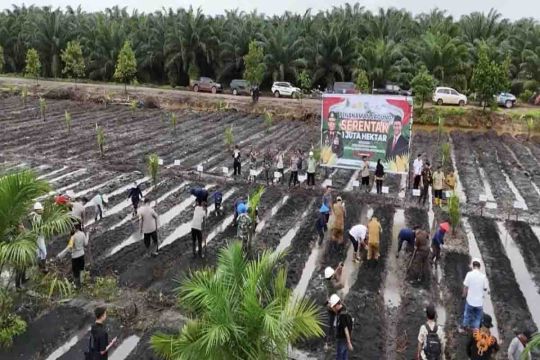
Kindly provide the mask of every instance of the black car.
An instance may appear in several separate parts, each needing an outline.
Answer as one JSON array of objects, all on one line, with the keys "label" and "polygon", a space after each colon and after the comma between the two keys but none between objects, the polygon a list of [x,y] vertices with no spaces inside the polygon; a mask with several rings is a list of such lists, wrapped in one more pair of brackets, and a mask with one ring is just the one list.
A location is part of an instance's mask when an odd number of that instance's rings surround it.
[{"label": "black car", "polygon": [[250,83],[246,80],[239,79],[235,79],[231,81],[230,86],[233,95],[251,95],[251,87]]}]

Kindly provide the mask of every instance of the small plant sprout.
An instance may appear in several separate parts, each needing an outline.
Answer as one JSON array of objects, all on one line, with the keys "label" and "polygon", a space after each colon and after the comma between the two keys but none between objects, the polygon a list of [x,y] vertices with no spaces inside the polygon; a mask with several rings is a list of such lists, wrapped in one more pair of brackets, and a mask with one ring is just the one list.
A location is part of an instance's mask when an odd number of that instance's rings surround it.
[{"label": "small plant sprout", "polygon": [[105,134],[103,128],[96,123],[96,138],[100,154],[101,157],[105,157],[104,156]]},{"label": "small plant sprout", "polygon": [[138,101],[136,100],[132,100],[130,103],[130,109],[132,113],[133,114],[137,109],[138,105]]},{"label": "small plant sprout", "polygon": [[25,86],[24,86],[21,91],[21,98],[23,106],[24,107],[26,107],[28,95],[28,88]]},{"label": "small plant sprout", "polygon": [[252,226],[250,229],[248,237],[248,241],[246,245],[248,247],[243,251],[250,256],[251,254],[252,246],[251,242],[254,234],[257,214],[257,209],[260,203],[265,190],[264,186],[260,186],[252,193],[251,193],[248,199],[248,203],[249,215],[252,221]]},{"label": "small plant sprout", "polygon": [[444,117],[440,116],[438,118],[438,125],[437,129],[438,137],[438,142],[439,144],[441,139],[443,132],[444,134]]},{"label": "small plant sprout", "polygon": [[264,116],[264,121],[266,132],[269,133],[271,128],[273,124],[273,115],[269,111],[265,111]]},{"label": "small plant sprout", "polygon": [[451,150],[450,143],[446,142],[442,144],[441,145],[441,150],[440,148],[441,154],[441,163],[443,167],[445,166],[448,161],[449,157],[450,159],[450,154]]},{"label": "small plant sprout", "polygon": [[70,113],[66,110],[65,111],[65,123],[68,135],[69,133],[70,135],[72,123],[72,117]]},{"label": "small plant sprout", "polygon": [[155,154],[150,154],[147,159],[147,167],[148,173],[152,180],[153,185],[156,187],[159,174],[159,159],[158,155],[154,153]]},{"label": "small plant sprout", "polygon": [[46,100],[44,98],[40,97],[39,99],[39,103],[40,115],[42,120],[45,121],[46,112],[47,106]]},{"label": "small plant sprout", "polygon": [[231,126],[225,129],[224,138],[225,145],[231,150],[234,145],[234,137],[232,124]]},{"label": "small plant sprout", "polygon": [[103,102],[106,109],[108,105],[109,104],[112,102],[112,98],[109,92],[108,92],[104,95]]},{"label": "small plant sprout", "polygon": [[170,116],[170,122],[173,129],[173,133],[176,133],[177,120],[177,116],[176,114],[171,112],[169,118]]},{"label": "small plant sprout", "polygon": [[452,228],[452,232],[455,233],[456,228],[460,221],[461,217],[461,213],[459,199],[457,195],[453,192],[451,196],[449,197],[448,202],[448,211]]},{"label": "small plant sprout", "polygon": [[221,99],[218,103],[218,107],[217,110],[221,112],[222,111],[224,111],[228,109],[228,103],[227,103],[222,100]]},{"label": "small plant sprout", "polygon": [[527,129],[527,140],[529,141],[531,137],[534,127],[534,118],[532,115],[528,114],[525,114],[520,117],[525,121],[525,122]]}]

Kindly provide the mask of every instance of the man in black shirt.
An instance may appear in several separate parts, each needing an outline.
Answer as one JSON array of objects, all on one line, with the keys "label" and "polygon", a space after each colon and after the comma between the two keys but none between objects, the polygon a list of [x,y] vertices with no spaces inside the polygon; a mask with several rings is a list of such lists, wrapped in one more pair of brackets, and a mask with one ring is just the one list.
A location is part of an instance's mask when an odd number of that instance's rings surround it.
[{"label": "man in black shirt", "polygon": [[352,330],[353,324],[352,317],[347,313],[345,308],[337,294],[333,294],[328,301],[328,305],[335,314],[336,347],[336,360],[348,360],[349,356],[348,352],[353,350],[352,341]]},{"label": "man in black shirt", "polygon": [[106,329],[104,323],[107,317],[106,308],[104,307],[97,307],[94,312],[96,319],[95,324],[91,328],[91,333],[89,346],[89,350],[90,360],[108,360],[108,353],[110,349],[117,342],[117,336],[109,343],[108,338],[108,334]]}]

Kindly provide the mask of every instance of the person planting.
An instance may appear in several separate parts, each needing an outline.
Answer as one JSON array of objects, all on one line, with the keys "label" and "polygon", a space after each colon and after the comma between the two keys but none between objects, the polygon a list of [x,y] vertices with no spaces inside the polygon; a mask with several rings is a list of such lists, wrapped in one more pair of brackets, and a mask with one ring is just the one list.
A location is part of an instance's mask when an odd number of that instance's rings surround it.
[{"label": "person planting", "polygon": [[430,304],[426,309],[426,316],[427,320],[425,324],[421,325],[418,336],[418,345],[416,359],[419,360],[437,360],[442,359],[442,355],[444,352],[444,334],[443,327],[436,323],[436,311],[434,306]]},{"label": "person planting", "polygon": [[369,222],[367,227],[368,229],[368,255],[367,253],[368,267],[372,263],[374,267],[377,265],[380,255],[379,251],[380,235],[382,233],[382,229],[381,225],[378,220],[374,215]]},{"label": "person planting", "polygon": [[201,206],[206,210],[208,202],[208,198],[209,194],[207,190],[205,188],[201,187],[194,187],[196,188],[191,188],[190,191],[191,195],[195,197],[196,199],[196,204]]},{"label": "person planting", "polygon": [[444,174],[442,170],[442,168],[439,164],[436,171],[433,174],[433,186],[435,201],[435,205],[437,206],[441,206],[443,197],[443,188],[445,179]]},{"label": "person planting", "polygon": [[466,300],[463,318],[463,329],[479,329],[482,321],[483,309],[484,293],[487,289],[487,277],[482,273],[480,271],[481,264],[479,259],[472,259],[472,270],[468,272],[464,280],[463,285],[464,286],[462,295]]},{"label": "person planting", "polygon": [[325,268],[324,273],[324,279],[325,287],[327,291],[327,299],[329,299],[331,295],[335,293],[343,287],[342,282],[341,284],[343,269],[343,264],[344,263],[340,262],[335,270],[329,266]]},{"label": "person planting", "polygon": [[334,217],[334,221],[332,225],[332,240],[334,246],[343,243],[344,224],[344,220],[346,213],[344,203],[339,195],[335,204],[334,203],[332,207],[333,211],[332,212]]},{"label": "person planting", "polygon": [[483,314],[480,328],[473,330],[466,347],[466,352],[470,360],[485,360],[494,359],[495,354],[499,351],[499,345],[497,339],[491,334],[490,330],[493,326],[491,316],[487,314]]},{"label": "person planting", "polygon": [[416,230],[420,227],[416,226],[412,229],[408,228],[405,228],[401,229],[398,235],[398,246],[396,256],[396,258],[398,258],[404,242],[408,243],[407,244],[407,248],[412,249],[415,245]]},{"label": "person planting", "polygon": [[249,215],[247,206],[243,203],[240,203],[237,208],[238,217],[237,222],[237,236],[242,242],[242,248],[247,249],[248,242],[252,223],[252,220]]},{"label": "person planting", "polygon": [[355,262],[360,262],[361,258],[360,253],[360,248],[366,248],[365,242],[368,230],[368,228],[361,224],[357,224],[352,227],[349,231],[349,238],[353,246],[354,251],[353,260]]},{"label": "person planting", "polygon": [[[139,231],[143,236],[145,246],[149,255],[157,256],[159,248],[157,230],[158,232],[158,222],[159,218],[157,214],[154,209],[150,205],[150,199],[145,198],[142,207],[138,210],[139,222]],[[156,248],[155,252],[152,252],[150,246],[152,242],[155,244]]]},{"label": "person planting", "polygon": [[108,203],[108,199],[107,195],[97,194],[90,200],[90,205],[91,203],[94,207],[95,213],[95,220],[97,223],[98,219],[102,219],[103,217],[103,212],[104,208]]},{"label": "person planting", "polygon": [[424,230],[419,229],[415,231],[415,251],[412,258],[411,263],[412,268],[411,271],[411,279],[418,282],[423,282],[429,279],[430,273],[430,255],[429,238],[429,234]]},{"label": "person planting", "polygon": [[443,247],[444,243],[444,236],[448,231],[450,226],[448,222],[444,222],[439,225],[438,229],[435,233],[432,239],[432,252],[433,254],[432,259],[434,266],[438,266],[437,265],[440,259],[441,248]]},{"label": "person planting", "polygon": [[88,235],[82,231],[81,224],[76,222],[67,246],[67,247],[57,255],[57,258],[62,259],[68,252],[71,254],[72,270],[74,280],[76,289],[81,287],[81,273],[85,267],[85,249],[88,245]]},{"label": "person planting", "polygon": [[143,199],[143,195],[137,182],[133,182],[133,187],[129,190],[128,194],[128,198],[131,199],[132,204],[133,208],[133,216],[135,217],[137,214],[139,202]]},{"label": "person planting", "polygon": [[213,198],[214,202],[214,207],[216,216],[224,214],[223,213],[222,206],[223,196],[222,192],[218,190],[217,190],[212,194],[211,198]]}]

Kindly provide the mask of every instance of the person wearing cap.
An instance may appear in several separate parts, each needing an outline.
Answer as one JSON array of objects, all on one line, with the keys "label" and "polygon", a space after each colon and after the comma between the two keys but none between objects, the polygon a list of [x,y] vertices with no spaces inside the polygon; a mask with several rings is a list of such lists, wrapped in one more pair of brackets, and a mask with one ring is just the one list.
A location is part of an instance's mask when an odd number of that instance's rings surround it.
[{"label": "person wearing cap", "polygon": [[314,189],[315,183],[315,175],[317,163],[314,157],[314,155],[313,151],[310,151],[309,154],[308,158],[307,175],[307,186],[312,186]]},{"label": "person wearing cap", "polygon": [[[158,247],[159,249],[158,236],[157,232],[158,230],[158,224],[159,216],[155,211],[150,205],[150,198],[145,198],[142,206],[138,209],[139,225],[139,231],[143,236],[144,243],[147,250],[150,254],[155,256],[158,255]],[[156,247],[155,253],[151,251],[151,245],[152,241]]]},{"label": "person wearing cap", "polygon": [[532,355],[528,354],[522,359],[522,355],[527,344],[530,340],[532,336],[532,332],[526,328],[515,336],[511,341],[507,351],[508,355],[508,360],[530,360]]},{"label": "person wearing cap", "polygon": [[443,191],[445,176],[444,178],[444,173],[442,170],[442,166],[438,165],[437,169],[433,174],[432,176],[433,180],[433,188],[435,201],[435,205],[437,206],[441,206],[443,197]]},{"label": "person wearing cap", "polygon": [[59,194],[54,197],[55,204],[61,206],[68,206],[70,201],[70,199],[68,195],[66,194]]},{"label": "person wearing cap", "polygon": [[242,247],[246,253],[248,249],[248,243],[251,229],[252,221],[248,213],[248,207],[243,203],[239,203],[237,210],[238,215],[237,222],[237,236],[242,242]]},{"label": "person wearing cap", "polygon": [[339,290],[344,287],[341,282],[342,278],[343,266],[343,262],[340,262],[335,270],[329,266],[325,268],[324,273],[324,281],[327,292],[326,296],[328,300],[330,296]]},{"label": "person wearing cap", "polygon": [[414,178],[413,185],[413,189],[418,189],[420,184],[421,176],[423,165],[422,154],[418,154],[416,159],[414,160],[413,164]]},{"label": "person wearing cap", "polygon": [[344,218],[346,214],[344,203],[340,195],[336,199],[336,203],[332,207],[334,217],[334,221],[332,227],[332,239],[335,244],[343,244],[344,222]]},{"label": "person wearing cap", "polygon": [[442,222],[439,226],[432,239],[432,259],[434,266],[438,266],[437,265],[440,259],[440,255],[441,249],[444,244],[444,237],[450,226],[448,222]]},{"label": "person wearing cap", "polygon": [[466,351],[467,354],[471,360],[485,360],[494,359],[495,354],[499,351],[499,345],[497,339],[491,334],[490,330],[493,326],[491,316],[487,314],[483,314],[481,326],[473,331],[467,344]]},{"label": "person wearing cap", "polygon": [[143,199],[143,195],[137,182],[133,182],[133,187],[129,190],[128,194],[128,198],[131,199],[132,204],[133,208],[133,216],[137,216],[139,202]]},{"label": "person wearing cap", "polygon": [[378,217],[373,216],[369,222],[367,227],[368,229],[368,251],[367,255],[368,265],[374,261],[374,266],[377,263],[380,255],[379,251],[380,235],[382,232],[382,228],[380,223],[377,218]]},{"label": "person wearing cap", "polygon": [[[37,247],[38,267],[43,273],[47,273],[46,266],[47,251],[45,242],[45,238],[44,234],[40,232],[37,237],[36,242]],[[44,211],[44,207],[40,202],[36,202],[33,207],[33,211],[31,214],[31,219],[33,229],[38,229],[41,227],[42,217]]]},{"label": "person wearing cap", "polygon": [[430,252],[429,235],[427,231],[419,229],[415,230],[415,253],[411,265],[410,279],[414,281],[421,282],[428,280],[431,273],[430,268]]},{"label": "person wearing cap", "polygon": [[361,259],[360,254],[360,248],[366,248],[365,242],[368,231],[368,229],[365,225],[357,224],[352,227],[349,231],[348,235],[351,242],[353,246],[354,252],[353,261],[358,263]]},{"label": "person wearing cap", "polygon": [[481,264],[479,259],[474,258],[472,261],[472,270],[467,273],[463,283],[464,288],[463,289],[462,297],[466,299],[463,318],[463,329],[479,329],[482,320],[483,310],[484,293],[487,289],[487,278],[480,270]]},{"label": "person wearing cap", "polygon": [[319,214],[316,223],[316,229],[319,237],[319,241],[318,244],[321,245],[324,239],[325,234],[327,230],[327,222],[328,220],[329,208],[324,204],[323,203],[319,209]]},{"label": "person wearing cap", "polygon": [[85,265],[85,249],[88,245],[88,235],[83,231],[80,223],[76,223],[72,232],[70,239],[69,239],[67,247],[56,256],[59,258],[63,258],[68,252],[71,254],[72,270],[74,281],[77,288],[81,288],[81,272],[84,271]]},{"label": "person wearing cap", "polygon": [[290,189],[291,184],[292,182],[294,187],[295,186],[299,183],[298,176],[299,167],[298,169],[299,159],[299,157],[298,157],[296,152],[293,152],[290,158],[290,169],[291,173],[290,175],[288,185]]},{"label": "person wearing cap", "polygon": [[398,235],[398,247],[396,255],[396,258],[398,258],[404,242],[407,242],[407,247],[411,249],[414,247],[415,243],[416,232],[419,228],[420,227],[416,226],[412,229],[408,228],[405,228],[401,229]]},{"label": "person wearing cap", "polygon": [[421,183],[422,187],[421,190],[421,194],[418,201],[419,205],[421,202],[423,206],[425,206],[427,198],[428,198],[429,188],[432,185],[433,181],[433,177],[431,168],[430,163],[429,161],[426,161],[423,167],[421,174]]},{"label": "person wearing cap", "polygon": [[90,204],[94,206],[95,212],[95,221],[97,222],[99,217],[100,221],[103,217],[103,211],[105,207],[106,204],[108,204],[108,196],[97,193],[90,201]]},{"label": "person wearing cap", "polygon": [[369,168],[369,164],[367,156],[363,156],[363,163],[361,173],[361,187],[366,187],[366,192],[369,192],[369,179],[370,175]]},{"label": "person wearing cap", "polygon": [[349,356],[349,351],[353,351],[352,338],[353,319],[350,314],[348,314],[345,307],[342,303],[341,300],[337,294],[332,294],[329,299],[328,304],[329,308],[334,315],[333,324],[334,324],[336,343],[336,360],[348,360]]}]

